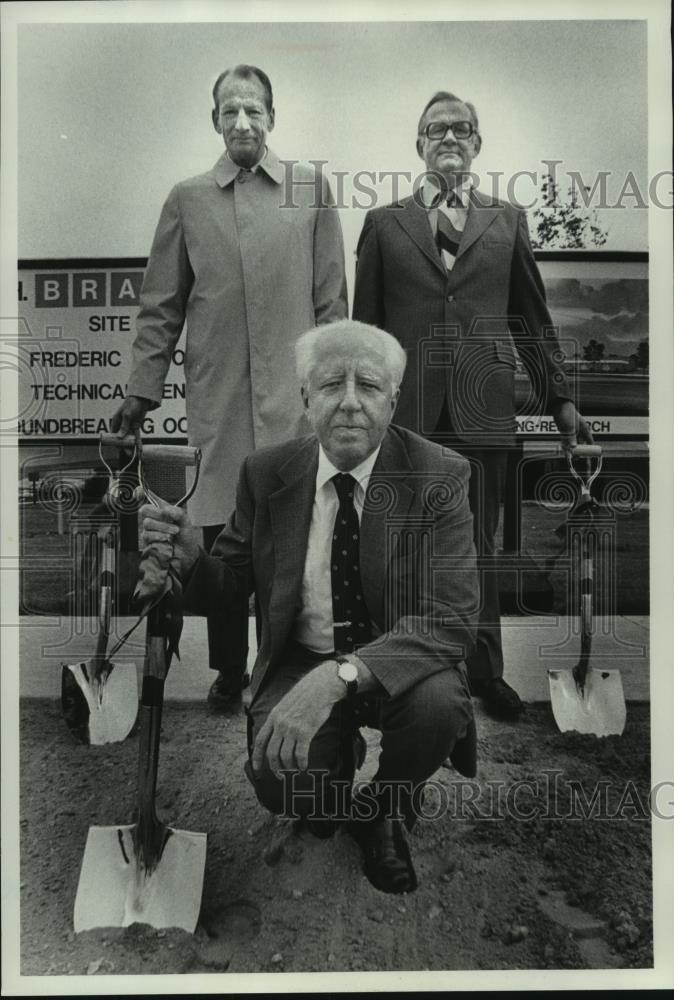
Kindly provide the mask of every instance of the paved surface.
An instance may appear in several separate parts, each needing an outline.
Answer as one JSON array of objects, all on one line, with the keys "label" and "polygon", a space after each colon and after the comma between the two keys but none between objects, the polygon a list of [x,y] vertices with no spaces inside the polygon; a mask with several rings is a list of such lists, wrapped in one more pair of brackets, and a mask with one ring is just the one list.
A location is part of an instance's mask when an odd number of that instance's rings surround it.
[{"label": "paved surface", "polygon": [[[578,660],[580,642],[575,618],[541,616],[503,618],[503,633],[506,668],[505,677],[527,702],[549,701],[547,668],[571,669]],[[69,618],[23,617],[19,628],[20,676],[19,694],[24,697],[60,697],[61,664],[91,659],[95,648],[95,636],[90,633],[78,634],[79,621]],[[593,667],[620,670],[626,701],[649,701],[649,616],[619,616],[614,618],[595,618],[591,663]],[[180,646],[182,660],[173,662],[167,681],[166,699],[199,700],[205,696],[213,677],[207,666],[207,644],[205,619],[189,616],[185,620]],[[142,672],[144,628],[142,624],[114,660],[133,660]],[[131,618],[122,618],[117,621],[117,632],[121,636],[135,621]],[[251,619],[249,666],[253,662],[256,644],[253,619]]]}]

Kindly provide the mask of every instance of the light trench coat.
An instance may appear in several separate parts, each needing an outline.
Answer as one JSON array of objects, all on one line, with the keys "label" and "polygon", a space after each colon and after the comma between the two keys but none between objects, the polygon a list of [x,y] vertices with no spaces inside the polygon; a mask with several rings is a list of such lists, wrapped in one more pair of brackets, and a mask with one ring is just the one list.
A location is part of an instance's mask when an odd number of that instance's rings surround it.
[{"label": "light trench coat", "polygon": [[144,277],[128,394],[147,398],[158,406],[175,345],[186,321],[185,376],[188,441],[203,451],[199,485],[189,508],[192,523],[203,526],[224,523],[234,509],[238,468],[248,454],[262,446],[278,444],[306,432],[294,362],[293,344],[298,335],[317,325],[347,316],[347,299],[341,226],[327,181],[315,168],[292,161],[284,164],[270,150],[255,172],[241,175],[239,169],[224,153],[211,171],[175,185],[163,206]]}]

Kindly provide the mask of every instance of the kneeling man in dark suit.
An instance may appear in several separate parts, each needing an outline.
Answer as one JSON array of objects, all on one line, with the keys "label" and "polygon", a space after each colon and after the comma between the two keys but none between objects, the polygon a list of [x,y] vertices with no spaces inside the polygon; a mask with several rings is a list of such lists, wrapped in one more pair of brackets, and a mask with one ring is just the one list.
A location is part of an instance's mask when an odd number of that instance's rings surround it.
[{"label": "kneeling man in dark suit", "polygon": [[[405,353],[396,339],[376,327],[345,320],[307,332],[297,341],[296,354],[302,398],[314,435],[250,454],[240,472],[235,512],[207,555],[181,509],[144,507],[143,540],[146,545],[171,539],[185,589],[186,606],[200,614],[223,613],[241,592],[256,593],[260,634],[259,648],[247,694],[249,757],[247,772],[261,803],[274,813],[301,818],[314,834],[328,836],[342,820],[363,850],[365,873],[375,887],[391,893],[414,890],[417,882],[404,831],[415,822],[424,784],[449,755],[462,774],[476,774],[475,728],[464,663],[474,644],[479,603],[472,521],[468,498],[469,463],[464,458],[391,423],[405,366]],[[364,744],[358,727],[375,725],[383,733],[378,768],[371,782],[352,789],[355,772],[362,762]]]}]

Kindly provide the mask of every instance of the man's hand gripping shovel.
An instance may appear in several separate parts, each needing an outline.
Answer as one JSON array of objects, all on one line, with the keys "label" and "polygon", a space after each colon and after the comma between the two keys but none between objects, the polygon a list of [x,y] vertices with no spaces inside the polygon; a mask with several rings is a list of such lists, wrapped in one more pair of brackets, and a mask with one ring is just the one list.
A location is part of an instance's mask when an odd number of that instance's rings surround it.
[{"label": "man's hand gripping shovel", "polygon": [[[74,926],[76,932],[103,926],[127,926],[135,922],[146,923],[156,928],[179,927],[191,933],[195,930],[200,908],[206,857],[206,834],[174,829],[163,824],[156,815],[155,800],[164,686],[172,655],[177,652],[182,623],[180,582],[170,566],[171,552],[149,547],[142,554],[140,578],[134,597],[141,603],[141,619],[147,616],[147,632],[140,711],[140,732],[136,822],[132,825],[90,828],[85,849],[75,903]],[[199,449],[175,446],[147,446],[142,450],[139,440],[139,479],[148,501],[158,507],[160,503],[158,495],[148,484],[149,471],[156,460],[196,467],[192,486],[177,504],[185,504],[196,488],[200,459]]]},{"label": "man's hand gripping shovel", "polygon": [[[579,662],[570,670],[548,669],[551,704],[555,720],[561,732],[572,731],[600,736],[618,735],[623,732],[626,719],[626,709],[621,677],[619,670],[593,669],[590,660],[593,625],[593,556],[599,535],[596,524],[599,506],[590,494],[590,486],[600,472],[602,456],[600,445],[578,445],[567,450],[567,458],[570,471],[580,487],[580,498],[569,519],[572,527],[572,535],[580,554],[580,616],[581,648]],[[580,473],[574,463],[579,459],[586,459],[588,464],[585,473]]]}]

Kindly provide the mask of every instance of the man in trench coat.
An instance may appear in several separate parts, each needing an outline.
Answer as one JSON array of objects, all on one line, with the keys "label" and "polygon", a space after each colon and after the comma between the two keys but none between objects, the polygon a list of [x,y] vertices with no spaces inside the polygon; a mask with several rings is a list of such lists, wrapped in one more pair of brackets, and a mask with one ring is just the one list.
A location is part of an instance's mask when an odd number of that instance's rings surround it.
[{"label": "man in trench coat", "polygon": [[[235,471],[251,451],[292,438],[302,431],[302,411],[295,387],[293,344],[299,334],[314,325],[331,322],[348,315],[341,225],[327,181],[312,168],[293,161],[281,162],[265,143],[276,119],[269,77],[256,67],[240,65],[220,74],[213,89],[212,123],[227,149],[210,171],[175,185],[163,206],[145,273],[126,400],[112,419],[112,428],[122,436],[141,424],[147,412],[159,406],[172,353],[186,321],[187,327],[185,357],[186,411],[189,444],[202,450],[201,476],[190,510],[192,522],[203,528],[205,546],[210,547],[234,505]],[[224,622],[218,617],[208,618],[209,662],[219,672],[208,696],[212,707],[223,709],[236,702],[247,657],[247,606],[246,602]]]}]

